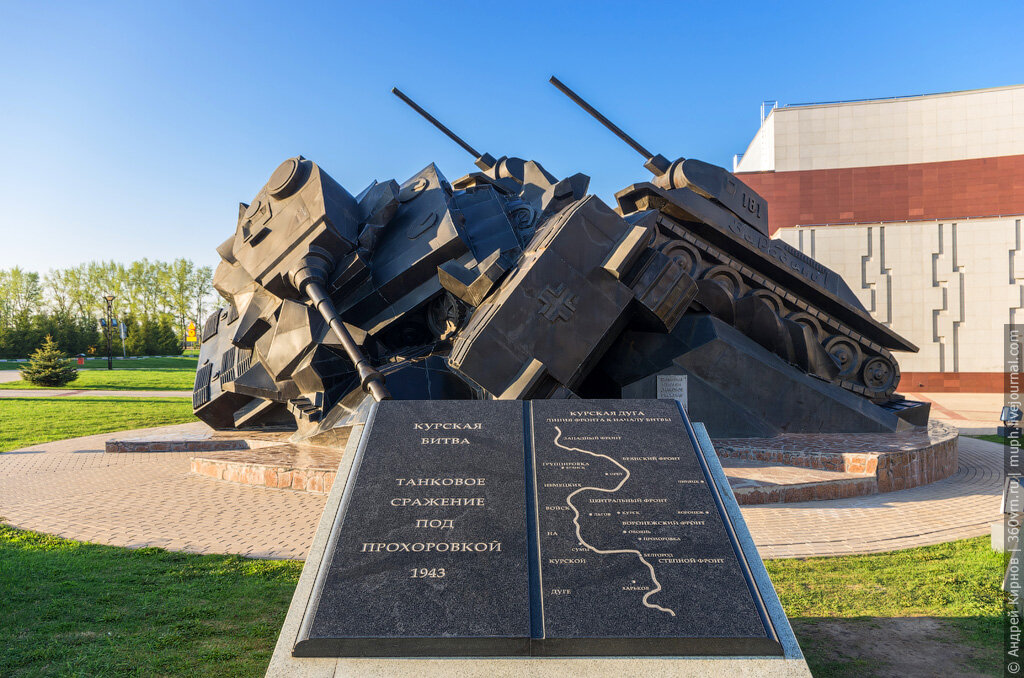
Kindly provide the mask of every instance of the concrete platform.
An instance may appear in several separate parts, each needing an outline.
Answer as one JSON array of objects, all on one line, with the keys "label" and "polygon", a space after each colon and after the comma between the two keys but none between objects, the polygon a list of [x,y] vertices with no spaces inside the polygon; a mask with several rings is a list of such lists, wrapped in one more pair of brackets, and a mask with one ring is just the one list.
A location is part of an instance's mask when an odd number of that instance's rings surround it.
[{"label": "concrete platform", "polygon": [[[221,439],[156,443],[113,441],[107,446],[133,452],[162,451],[159,447],[168,447],[168,451],[197,451],[190,459],[190,471],[194,474],[232,483],[325,494],[330,493],[343,454],[337,449],[294,444],[268,444],[265,440]],[[723,466],[740,504],[747,505],[829,499],[867,495],[878,491],[874,475],[812,469],[738,459],[723,459]]]}]

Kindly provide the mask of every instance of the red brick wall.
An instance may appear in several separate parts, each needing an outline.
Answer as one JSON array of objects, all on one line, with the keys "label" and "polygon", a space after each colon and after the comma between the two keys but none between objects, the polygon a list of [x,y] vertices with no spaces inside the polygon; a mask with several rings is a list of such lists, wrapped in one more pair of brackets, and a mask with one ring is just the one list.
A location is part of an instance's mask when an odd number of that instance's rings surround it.
[{"label": "red brick wall", "polygon": [[898,388],[898,392],[951,392],[984,393],[1002,393],[1004,389],[1004,373],[1000,372],[991,373],[969,372],[902,372]]},{"label": "red brick wall", "polygon": [[769,203],[769,223],[773,233],[780,227],[811,224],[950,219],[1005,214],[1024,214],[1024,155],[903,165],[798,171],[741,173],[737,175],[763,196]]}]

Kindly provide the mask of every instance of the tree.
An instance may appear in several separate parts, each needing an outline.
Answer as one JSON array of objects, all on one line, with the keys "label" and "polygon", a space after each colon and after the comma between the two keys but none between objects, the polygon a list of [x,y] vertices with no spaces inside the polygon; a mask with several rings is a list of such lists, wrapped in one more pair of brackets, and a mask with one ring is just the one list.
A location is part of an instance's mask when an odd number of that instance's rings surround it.
[{"label": "tree", "polygon": [[192,310],[193,290],[197,283],[196,267],[191,261],[184,259],[176,259],[168,268],[165,289],[171,312],[175,315],[179,336],[184,338]]},{"label": "tree", "polygon": [[47,335],[42,346],[31,355],[29,364],[20,368],[23,378],[34,385],[50,387],[59,387],[77,379],[78,375],[77,370],[71,363],[53,340],[51,336]]},{"label": "tree", "polygon": [[141,322],[136,321],[133,314],[127,314],[125,322],[132,323],[126,325],[127,333],[127,337],[124,343],[125,348],[128,354],[134,356],[141,356],[147,354],[147,345],[151,343],[149,336],[152,329],[150,321],[146,318]]},{"label": "tree", "polygon": [[174,330],[173,324],[168,316],[164,315],[159,320],[151,335],[150,355],[180,355],[182,352],[182,344]]},{"label": "tree", "polygon": [[52,337],[59,348],[65,352],[72,355],[95,352],[101,344],[102,338],[97,328],[96,319],[91,317],[75,317],[70,312],[59,312],[38,314],[32,318],[32,328],[37,338],[33,347],[44,337],[48,335]]},{"label": "tree", "polygon": [[[64,269],[50,270],[43,279],[36,273],[17,268],[0,270],[0,357],[24,357],[41,345],[45,336],[50,335],[59,348],[71,354],[105,352],[105,344],[97,329],[97,319],[106,316],[105,294],[114,294],[114,315],[122,320],[130,319],[128,330],[138,335],[123,345],[136,355],[177,353],[184,340],[189,321],[200,324],[211,301],[213,269],[209,267],[201,267],[186,259],[178,259],[171,263],[143,259],[126,265],[111,261],[95,261]],[[115,327],[111,338],[114,351],[120,353],[123,347]],[[141,321],[150,321],[144,328]]]},{"label": "tree", "polygon": [[56,270],[52,270],[44,276],[44,289],[49,298],[50,306],[59,313],[68,314],[71,310],[71,296],[68,290],[67,275],[68,271]]},{"label": "tree", "polygon": [[18,266],[8,270],[0,270],[0,323],[10,322],[13,317],[26,312],[31,313],[41,310],[43,295],[38,273],[26,272]]},{"label": "tree", "polygon": [[175,332],[171,319],[167,315],[159,318],[153,317],[145,318],[134,327],[128,325],[128,337],[125,343],[128,352],[132,355],[179,355],[182,350],[181,344]]},{"label": "tree", "polygon": [[11,317],[9,324],[10,329],[9,342],[3,351],[11,357],[21,357],[26,356],[41,345],[45,335],[41,334],[33,322],[33,317],[30,311],[24,310]]},{"label": "tree", "polygon": [[210,266],[196,267],[191,283],[191,290],[195,313],[193,319],[196,323],[198,328],[201,326],[207,314],[206,311],[213,292],[213,270]]},{"label": "tree", "polygon": [[[120,333],[120,327],[115,333],[111,335],[113,350],[115,354],[139,355],[133,350],[136,348],[134,335],[140,331],[140,324],[134,315],[130,313],[124,313],[119,320],[119,325],[124,328],[126,338],[122,341]],[[144,348],[144,342],[140,345]]]},{"label": "tree", "polygon": [[[61,284],[63,294],[67,299],[69,310],[80,317],[94,315],[97,309],[94,289],[90,288],[88,265],[84,264],[60,271],[59,283],[54,279],[55,284]],[[58,293],[51,290],[51,296]]]}]

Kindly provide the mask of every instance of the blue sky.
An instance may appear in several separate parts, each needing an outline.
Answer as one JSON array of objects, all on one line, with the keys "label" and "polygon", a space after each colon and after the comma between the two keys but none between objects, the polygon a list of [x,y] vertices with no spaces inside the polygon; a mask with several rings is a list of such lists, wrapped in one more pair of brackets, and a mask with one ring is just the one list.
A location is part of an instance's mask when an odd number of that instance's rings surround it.
[{"label": "blue sky", "polygon": [[451,181],[472,169],[470,158],[389,93],[396,84],[482,151],[537,159],[559,177],[581,171],[592,177],[591,191],[610,202],[615,191],[646,176],[639,157],[546,83],[553,72],[655,153],[698,158],[729,167],[733,153],[742,152],[758,127],[761,100],[789,103],[892,96],[1018,84],[1024,79],[1019,42],[1024,6],[1019,2],[980,3],[566,2],[420,2],[305,3],[148,2],[6,2],[0,5],[0,150],[0,269],[17,265],[41,271],[94,259],[187,258],[213,265],[216,245],[233,232],[239,200],[247,203],[282,159],[300,153],[313,160],[355,194],[374,178],[403,180],[433,160]]}]

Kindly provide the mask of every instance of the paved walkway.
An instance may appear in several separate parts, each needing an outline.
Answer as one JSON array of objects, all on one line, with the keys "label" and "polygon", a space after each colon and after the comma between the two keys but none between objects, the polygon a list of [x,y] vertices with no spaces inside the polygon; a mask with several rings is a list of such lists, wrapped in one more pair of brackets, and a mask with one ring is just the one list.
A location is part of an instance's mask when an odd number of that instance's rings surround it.
[{"label": "paved walkway", "polygon": [[955,425],[963,434],[978,435],[996,433],[996,428],[1001,425],[999,417],[1004,401],[1004,395],[999,393],[913,393],[907,392],[907,399],[931,402],[931,417]]},{"label": "paved walkway", "polygon": [[[16,526],[78,539],[121,546],[153,546],[203,553],[235,553],[264,558],[305,558],[327,498],[323,495],[234,484],[189,474],[189,458],[196,453],[161,452],[104,454],[102,445],[115,434],[104,434],[40,445],[0,455],[0,518]],[[923,487],[873,496],[808,503],[744,507],[743,512],[763,557],[797,557],[892,550],[987,534],[991,523],[999,519],[1002,446],[961,437],[960,470],[952,477]],[[200,422],[130,433],[136,435],[203,431]]]},{"label": "paved walkway", "polygon": [[[104,443],[111,433],[49,443],[0,454],[0,514],[8,524],[81,540],[129,547],[154,546],[201,553],[233,553],[266,558],[305,558],[326,499],[321,495],[237,485],[189,474],[189,458],[196,453],[159,452],[104,454]],[[203,430],[205,424],[194,423],[146,430],[150,433]]]},{"label": "paved walkway", "polygon": [[961,436],[958,472],[945,480],[906,490],[837,500],[742,507],[742,512],[763,557],[803,557],[887,551],[939,543],[989,534],[991,524],[1002,518],[1000,507],[1002,487],[1002,445]]},{"label": "paved walkway", "polygon": [[164,390],[103,390],[77,389],[0,389],[0,398],[47,397],[132,397],[136,398],[157,397],[192,397],[192,391]]},{"label": "paved walkway", "polygon": [[21,379],[21,373],[17,370],[0,370],[0,383],[5,383],[9,382],[18,381]]}]

